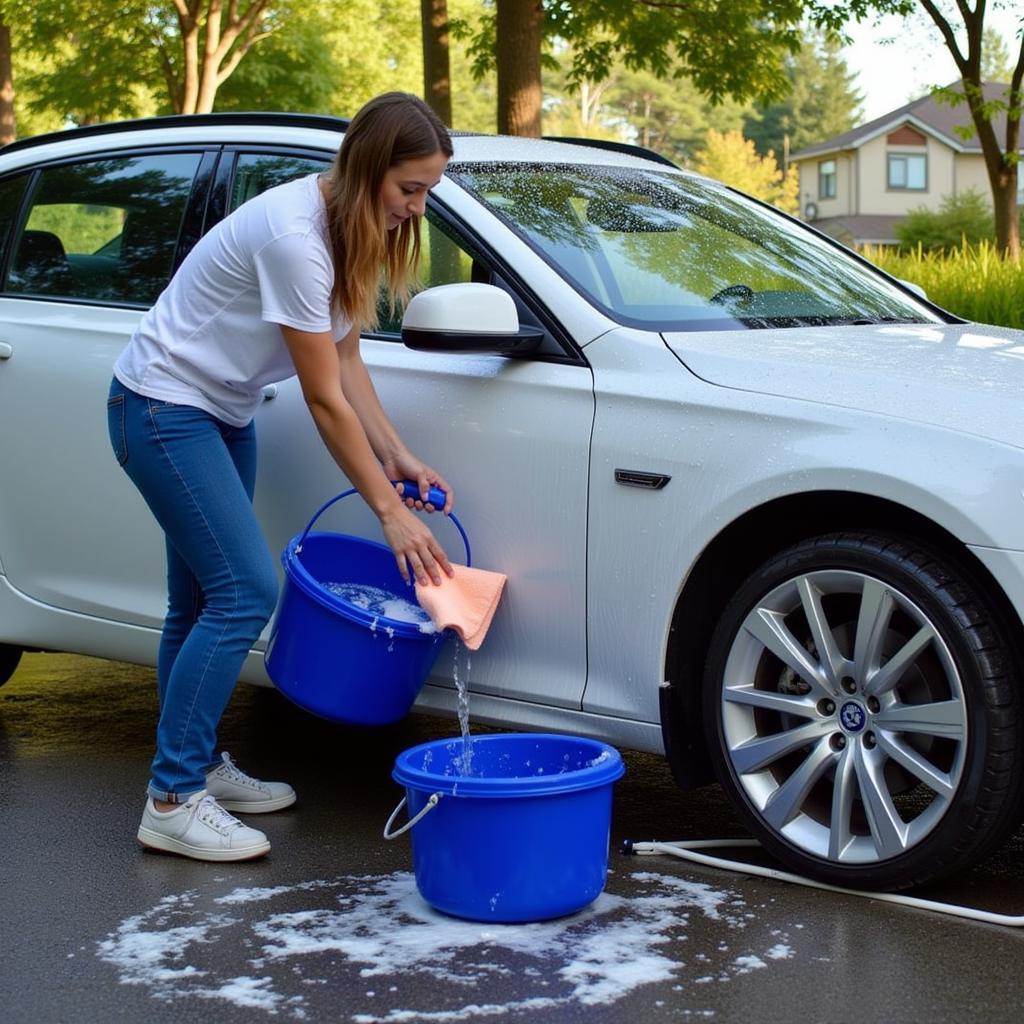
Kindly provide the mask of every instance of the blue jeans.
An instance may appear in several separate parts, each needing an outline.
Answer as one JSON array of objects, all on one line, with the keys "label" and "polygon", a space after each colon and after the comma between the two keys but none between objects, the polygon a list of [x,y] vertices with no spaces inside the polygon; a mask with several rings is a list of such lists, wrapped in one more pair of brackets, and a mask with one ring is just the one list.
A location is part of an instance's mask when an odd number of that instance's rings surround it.
[{"label": "blue jeans", "polygon": [[236,428],[197,408],[150,399],[132,392],[114,379],[108,400],[108,422],[114,454],[144,498],[166,536],[168,607],[158,654],[159,724],[149,792],[156,799],[179,803],[205,788],[205,775],[215,764],[216,730],[245,658],[274,611],[278,588],[275,565],[251,505],[256,473],[256,444],[254,424]]}]

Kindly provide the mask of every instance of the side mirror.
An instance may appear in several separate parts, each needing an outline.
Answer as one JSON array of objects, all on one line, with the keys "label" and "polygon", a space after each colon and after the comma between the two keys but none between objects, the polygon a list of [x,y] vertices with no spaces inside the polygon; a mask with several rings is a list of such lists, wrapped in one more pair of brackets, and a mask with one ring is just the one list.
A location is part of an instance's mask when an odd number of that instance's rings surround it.
[{"label": "side mirror", "polygon": [[898,279],[899,283],[923,299],[928,300],[928,296],[924,288],[917,284],[904,279]]},{"label": "side mirror", "polygon": [[543,331],[538,328],[520,327],[514,301],[508,293],[492,285],[477,283],[461,283],[433,287],[416,294],[407,305],[402,321],[401,338],[406,347],[420,351],[508,354],[529,352],[536,349],[543,338]]}]

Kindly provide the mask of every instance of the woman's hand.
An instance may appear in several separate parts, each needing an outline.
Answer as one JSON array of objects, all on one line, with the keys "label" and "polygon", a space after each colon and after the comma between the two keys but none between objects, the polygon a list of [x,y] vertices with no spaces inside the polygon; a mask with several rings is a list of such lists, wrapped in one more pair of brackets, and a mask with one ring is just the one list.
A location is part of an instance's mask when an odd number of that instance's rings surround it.
[{"label": "woman's hand", "polygon": [[446,514],[450,512],[453,506],[454,498],[452,489],[441,475],[406,451],[386,460],[383,464],[384,471],[391,480],[409,480],[417,482],[421,498],[404,497],[406,507],[435,512],[435,507],[424,499],[431,486],[437,487],[446,493],[446,501],[442,511]]},{"label": "woman's hand", "polygon": [[386,541],[394,553],[399,570],[406,583],[410,583],[410,567],[417,583],[426,584],[429,578],[435,585],[440,585],[442,571],[451,578],[454,572],[443,549],[427,526],[402,504],[396,503],[393,512],[389,511],[379,518]]}]

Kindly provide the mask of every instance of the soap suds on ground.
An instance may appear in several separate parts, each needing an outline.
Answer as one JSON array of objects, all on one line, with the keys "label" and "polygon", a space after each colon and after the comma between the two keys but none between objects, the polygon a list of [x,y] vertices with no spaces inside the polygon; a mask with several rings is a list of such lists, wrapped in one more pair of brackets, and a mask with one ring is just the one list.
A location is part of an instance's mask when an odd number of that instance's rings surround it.
[{"label": "soap suds on ground", "polygon": [[432,911],[419,896],[412,873],[401,872],[382,876],[350,876],[269,887],[187,892],[166,897],[146,912],[127,918],[97,946],[98,955],[115,969],[121,984],[143,986],[156,999],[200,998],[294,1019],[348,1019],[358,1024],[401,1024],[412,1021],[449,1022],[524,1015],[547,1009],[609,1005],[648,985],[671,982],[674,992],[697,994],[705,1007],[711,987],[794,956],[787,934],[776,927],[747,942],[747,926],[759,917],[734,891],[653,872],[632,872],[629,898],[606,891],[588,908],[566,919],[534,924],[496,925],[456,920]]}]

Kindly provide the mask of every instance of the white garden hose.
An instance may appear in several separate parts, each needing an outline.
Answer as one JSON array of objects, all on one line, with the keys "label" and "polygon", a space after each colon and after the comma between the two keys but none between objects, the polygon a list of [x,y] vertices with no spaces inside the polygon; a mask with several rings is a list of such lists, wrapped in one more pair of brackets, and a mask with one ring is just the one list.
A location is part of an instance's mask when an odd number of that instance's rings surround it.
[{"label": "white garden hose", "polygon": [[732,847],[758,847],[759,843],[752,839],[733,839],[729,840],[705,840],[662,842],[638,842],[626,840],[621,851],[626,854],[675,856],[699,864],[848,895],[861,897],[954,916],[985,923],[1014,927],[1024,927],[1024,917],[1001,914],[963,906],[898,894],[863,891],[834,886],[781,870],[713,856],[698,852],[699,850]]}]

